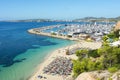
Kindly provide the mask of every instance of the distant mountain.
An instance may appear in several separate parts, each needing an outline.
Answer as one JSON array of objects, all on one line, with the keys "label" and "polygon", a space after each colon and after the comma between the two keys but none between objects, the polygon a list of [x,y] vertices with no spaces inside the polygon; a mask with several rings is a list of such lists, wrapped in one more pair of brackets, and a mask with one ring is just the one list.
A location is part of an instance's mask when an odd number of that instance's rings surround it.
[{"label": "distant mountain", "polygon": [[58,20],[46,19],[28,19],[24,20],[11,20],[1,21],[4,22],[71,22],[71,20]]},{"label": "distant mountain", "polygon": [[105,21],[110,22],[116,22],[120,20],[120,16],[115,18],[111,18],[99,17],[88,17],[72,20],[75,22],[79,22],[83,21],[88,22],[107,22]]},{"label": "distant mountain", "polygon": [[25,20],[7,20],[3,22],[48,22],[53,20],[47,19],[27,19]]},{"label": "distant mountain", "polygon": [[99,17],[101,18],[93,17],[86,17],[82,19],[107,19],[104,17]]},{"label": "distant mountain", "polygon": [[17,20],[20,22],[48,22],[52,20],[49,19],[30,19],[26,20]]},{"label": "distant mountain", "polygon": [[119,17],[113,18],[97,17],[88,17],[80,18],[72,20],[58,20],[44,19],[33,19],[19,20],[11,20],[1,21],[4,22],[115,22],[120,21],[120,15]]}]

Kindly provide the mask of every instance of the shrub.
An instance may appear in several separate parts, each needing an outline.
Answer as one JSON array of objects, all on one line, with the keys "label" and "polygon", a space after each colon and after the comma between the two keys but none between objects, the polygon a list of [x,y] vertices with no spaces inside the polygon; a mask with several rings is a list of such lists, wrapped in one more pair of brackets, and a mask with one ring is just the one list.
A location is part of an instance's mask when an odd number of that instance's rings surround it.
[{"label": "shrub", "polygon": [[79,50],[78,49],[75,53],[77,57],[78,56],[81,54],[79,54]]},{"label": "shrub", "polygon": [[98,77],[97,80],[100,80]]},{"label": "shrub", "polygon": [[100,56],[101,55],[99,55],[97,50],[90,50],[89,52],[89,56],[96,58]]},{"label": "shrub", "polygon": [[112,80],[112,78],[109,78],[109,80]]},{"label": "shrub", "polygon": [[51,33],[51,35],[58,35],[55,33]]},{"label": "shrub", "polygon": [[108,71],[112,73],[113,73],[117,71],[119,69],[115,67],[112,67],[108,68]]},{"label": "shrub", "polygon": [[80,61],[76,60],[74,60],[73,63],[74,64],[73,67],[74,77],[77,77],[81,72],[82,74],[81,69],[81,65]]},{"label": "shrub", "polygon": [[95,69],[98,70],[103,70],[104,69],[103,64],[102,62],[95,62]]}]

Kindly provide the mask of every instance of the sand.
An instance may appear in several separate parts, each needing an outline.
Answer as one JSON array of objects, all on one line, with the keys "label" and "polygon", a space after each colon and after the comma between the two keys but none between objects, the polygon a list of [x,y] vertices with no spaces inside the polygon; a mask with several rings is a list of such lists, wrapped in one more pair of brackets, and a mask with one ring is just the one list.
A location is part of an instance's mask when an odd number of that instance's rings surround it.
[{"label": "sand", "polygon": [[[67,49],[71,50],[81,48],[88,48],[95,49],[100,48],[102,44],[100,43],[102,42],[88,42],[83,41],[79,42],[73,45],[61,48],[54,51],[48,56],[47,56],[43,62],[44,63],[42,63],[38,66],[36,72],[32,75],[34,76],[31,76],[29,80],[70,80],[68,78],[72,77],[73,72],[72,74],[71,72],[71,75],[67,76],[68,77],[56,75],[44,74],[43,71],[44,67],[48,67],[46,66],[49,65],[55,58],[60,56],[69,58],[73,59],[77,59],[77,56],[74,54],[70,55],[66,55],[66,51]],[[37,77],[40,75],[47,78],[48,79],[41,78],[41,79]]]},{"label": "sand", "polygon": [[57,38],[64,39],[72,40],[76,41],[80,41],[76,38],[70,38],[66,36],[55,35],[51,35],[51,33],[39,32],[34,31],[34,29],[29,29],[28,32],[32,34],[36,34],[46,36]]}]

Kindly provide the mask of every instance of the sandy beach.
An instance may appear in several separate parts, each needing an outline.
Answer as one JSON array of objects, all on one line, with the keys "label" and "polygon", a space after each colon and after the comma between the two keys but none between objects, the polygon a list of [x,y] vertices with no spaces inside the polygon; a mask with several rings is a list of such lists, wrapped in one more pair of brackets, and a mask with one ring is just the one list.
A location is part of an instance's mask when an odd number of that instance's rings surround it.
[{"label": "sandy beach", "polygon": [[34,31],[34,29],[29,29],[28,32],[32,34],[35,34],[47,36],[56,38],[65,39],[77,41],[80,41],[76,38],[69,38],[66,36],[54,35],[49,34],[51,33],[39,32]]},{"label": "sandy beach", "polygon": [[[100,48],[102,44],[100,43],[102,42],[88,42],[83,41],[79,42],[73,45],[61,48],[56,50],[49,54],[51,55],[47,56],[43,62],[43,63],[40,64],[37,68],[35,72],[29,79],[30,80],[57,80],[55,79],[60,80],[69,80],[70,77],[72,77],[72,72],[71,75],[67,76],[68,77],[64,76],[54,75],[48,74],[44,74],[43,71],[44,68],[48,66],[47,65],[51,63],[56,57],[61,57],[59,56],[73,59],[77,59],[77,56],[74,54],[70,55],[66,55],[66,50],[68,50],[68,49],[72,51],[75,49],[86,48],[95,49]],[[44,77],[46,78],[38,78],[39,75],[43,76]]]}]

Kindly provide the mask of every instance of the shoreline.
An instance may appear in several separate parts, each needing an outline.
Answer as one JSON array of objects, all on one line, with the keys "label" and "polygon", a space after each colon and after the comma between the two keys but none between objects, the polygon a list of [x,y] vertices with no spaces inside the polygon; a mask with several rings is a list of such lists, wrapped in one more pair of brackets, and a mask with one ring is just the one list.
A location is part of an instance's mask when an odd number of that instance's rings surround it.
[{"label": "shoreline", "polygon": [[81,41],[79,39],[75,38],[69,38],[66,36],[54,35],[49,34],[51,33],[39,32],[34,31],[35,27],[34,29],[29,29],[28,32],[32,34],[34,34],[46,36],[50,37],[63,39],[76,41]]},{"label": "shoreline", "polygon": [[[63,57],[74,59],[77,59],[77,56],[74,54],[70,55],[66,55],[66,51],[64,50],[68,49],[71,50],[75,48],[87,48],[96,49],[100,47],[101,47],[102,43],[101,45],[101,42],[90,42],[82,41],[80,42],[79,42],[69,46],[60,48],[47,55],[42,62],[43,63],[39,63],[41,64],[37,66],[36,70],[33,74],[33,75],[30,76],[28,80],[56,80],[56,79],[61,80],[63,80],[63,78],[67,78],[65,79],[70,78],[71,78],[73,73],[70,73],[72,74],[66,77],[57,75],[53,75],[55,76],[48,74],[43,74],[43,70],[45,66],[46,68],[48,64],[49,65],[55,58],[60,56]],[[47,79],[42,78],[40,79],[38,77],[38,75],[41,75],[47,78]]]},{"label": "shoreline", "polygon": [[[57,80],[55,79],[61,80],[65,80],[63,79],[70,80],[67,78],[72,78],[73,72],[71,72],[71,75],[66,76],[68,77],[58,75],[54,75],[54,76],[50,74],[45,74],[43,73],[43,69],[49,65],[55,58],[60,57],[64,57],[72,59],[77,59],[77,56],[74,54],[66,55],[66,51],[68,50],[71,52],[69,53],[74,53],[75,51],[79,49],[84,48],[96,49],[101,47],[102,43],[100,42],[87,42],[83,40],[80,40],[76,38],[68,38],[67,36],[53,35],[49,34],[51,33],[47,33],[40,31],[38,32],[34,30],[35,29],[37,29],[35,28],[34,29],[30,29],[28,31],[29,33],[34,34],[46,36],[51,37],[63,39],[69,40],[78,41],[78,42],[72,45],[71,45],[57,49],[58,50],[55,50],[46,56],[40,65],[37,66],[36,70],[33,74],[33,75],[30,76],[28,80]],[[39,74],[40,75],[44,77],[46,77],[46,79],[42,78],[38,78]]]},{"label": "shoreline", "polygon": [[[68,48],[70,46],[65,46],[67,47],[63,47],[53,51],[49,54],[47,55],[46,56],[41,63],[37,66],[36,70],[33,74],[33,75],[30,76],[28,80],[40,80],[38,79],[40,78],[36,79],[40,72],[41,73],[43,74],[40,75],[46,75],[41,72],[44,72],[42,71],[44,68],[45,67],[51,63],[55,58],[56,57],[60,57],[58,56],[64,57],[62,56],[66,57],[67,56],[68,58],[67,54],[66,56],[59,54],[58,51],[63,50],[64,48],[64,50]],[[58,76],[56,77],[62,77],[60,76],[56,75],[54,77]],[[42,80],[48,80],[46,79],[39,79]],[[74,43],[73,45],[69,45],[71,46],[75,45]],[[75,58],[77,58],[76,56]],[[49,74],[45,74],[47,75]],[[51,76],[50,74],[49,76]],[[49,80],[51,80],[50,78]],[[52,78],[52,80],[53,80],[53,79]],[[55,80],[56,80],[56,79],[55,78]]]}]

